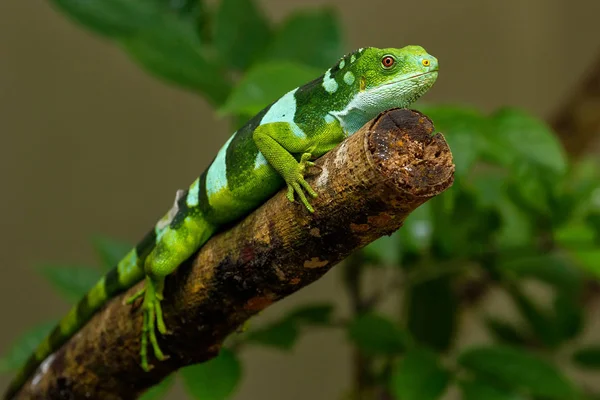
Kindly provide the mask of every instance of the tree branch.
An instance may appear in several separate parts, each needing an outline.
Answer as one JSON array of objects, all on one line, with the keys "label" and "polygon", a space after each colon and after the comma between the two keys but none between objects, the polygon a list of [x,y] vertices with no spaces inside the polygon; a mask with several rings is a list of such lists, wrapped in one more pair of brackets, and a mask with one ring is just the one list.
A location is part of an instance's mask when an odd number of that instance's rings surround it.
[{"label": "tree branch", "polygon": [[111,301],[77,334],[59,350],[45,361],[35,375],[19,392],[18,399],[78,399],[82,398],[113,399],[133,398],[177,369],[189,364],[205,361],[217,355],[224,339],[252,315],[320,278],[333,266],[351,253],[385,234],[390,234],[399,228],[407,216],[421,204],[452,185],[454,168],[449,148],[441,134],[431,135],[434,126],[426,116],[414,111],[396,109],[383,113],[318,161],[321,171],[308,181],[320,195],[313,202],[316,212],[310,215],[301,204],[288,202],[283,190],[238,224],[214,237],[196,254],[167,279],[163,308],[170,333],[159,339],[161,347],[170,358],[164,362],[153,361],[154,368],[146,373],[138,366],[142,320],[139,308],[123,305],[123,299],[140,289],[140,284]]},{"label": "tree branch", "polygon": [[600,56],[595,63],[591,66],[587,74],[565,103],[561,106],[556,114],[550,122],[570,156],[576,158],[589,150],[590,146],[600,133]]}]

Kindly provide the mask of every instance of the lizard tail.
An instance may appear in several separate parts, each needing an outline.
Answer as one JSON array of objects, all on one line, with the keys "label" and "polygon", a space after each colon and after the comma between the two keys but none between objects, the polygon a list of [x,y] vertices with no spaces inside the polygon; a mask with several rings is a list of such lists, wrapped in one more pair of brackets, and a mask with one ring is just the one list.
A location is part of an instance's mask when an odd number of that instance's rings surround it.
[{"label": "lizard tail", "polygon": [[46,359],[52,361],[49,357],[67,341],[110,299],[129,288],[144,278],[143,261],[156,245],[156,231],[152,230],[113,268],[96,283],[91,289],[60,321],[48,336],[43,340],[29,357],[22,368],[18,372],[6,391],[4,399],[9,400],[13,398],[25,383],[34,373],[44,374],[44,363]]}]

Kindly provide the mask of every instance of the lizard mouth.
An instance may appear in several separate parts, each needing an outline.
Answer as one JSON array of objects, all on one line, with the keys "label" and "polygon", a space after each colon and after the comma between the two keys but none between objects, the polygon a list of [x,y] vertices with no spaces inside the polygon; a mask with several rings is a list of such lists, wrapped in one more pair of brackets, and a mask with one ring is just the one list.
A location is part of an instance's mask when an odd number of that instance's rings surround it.
[{"label": "lizard mouth", "polygon": [[384,85],[392,85],[407,81],[413,80],[413,79],[427,75],[433,74],[433,73],[437,74],[438,72],[437,68],[436,70],[426,72],[418,74],[408,77],[390,82]]},{"label": "lizard mouth", "polygon": [[[438,70],[432,70],[434,71],[430,71],[418,74],[397,80],[392,81],[384,84],[379,87],[383,87],[392,85],[396,85],[400,83],[416,79],[417,78],[424,76],[438,73]],[[365,83],[364,77],[362,77],[361,80],[360,92],[367,90]]]}]

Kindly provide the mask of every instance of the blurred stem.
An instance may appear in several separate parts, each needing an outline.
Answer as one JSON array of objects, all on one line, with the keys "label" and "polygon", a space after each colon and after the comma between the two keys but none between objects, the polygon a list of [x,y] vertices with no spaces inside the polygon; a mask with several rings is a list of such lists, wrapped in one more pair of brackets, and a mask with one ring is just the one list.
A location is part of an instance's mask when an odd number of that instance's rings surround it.
[{"label": "blurred stem", "polygon": [[[369,305],[363,298],[362,278],[364,269],[365,261],[362,251],[356,251],[347,258],[344,270],[344,281],[351,307],[352,317],[354,317],[369,310]],[[371,368],[372,360],[355,346],[353,352],[353,372],[354,392],[357,399],[362,399],[364,395],[372,384]]]},{"label": "blurred stem", "polygon": [[346,265],[344,271],[344,281],[349,297],[352,312],[355,316],[366,311],[366,305],[363,299],[363,292],[361,282],[363,274],[365,259],[361,251],[357,251],[349,256],[346,261]]},{"label": "blurred stem", "polygon": [[589,151],[590,147],[595,141],[600,130],[600,113],[598,113],[598,103],[600,100],[600,57],[598,57],[593,65],[590,66],[588,72],[573,90],[566,100],[559,108],[550,120],[550,124],[557,133],[568,153],[573,158],[577,158]]}]

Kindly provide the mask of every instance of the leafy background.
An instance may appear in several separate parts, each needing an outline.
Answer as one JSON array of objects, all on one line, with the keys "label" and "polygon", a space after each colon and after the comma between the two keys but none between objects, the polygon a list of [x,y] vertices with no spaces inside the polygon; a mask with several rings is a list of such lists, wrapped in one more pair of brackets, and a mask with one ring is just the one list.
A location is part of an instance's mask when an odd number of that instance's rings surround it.
[{"label": "leafy background", "polygon": [[[435,399],[453,395],[466,399],[595,399],[600,388],[582,383],[580,371],[596,374],[600,367],[600,337],[586,335],[597,298],[600,269],[600,192],[598,165],[590,159],[570,163],[552,131],[541,120],[522,107],[464,107],[455,98],[450,96],[451,103],[419,104],[445,135],[454,153],[458,174],[454,188],[418,209],[397,234],[374,243],[338,268],[337,283],[345,295],[346,305],[323,300],[302,303],[256,319],[245,333],[231,337],[226,351],[208,363],[183,369],[177,376],[190,398],[215,399],[234,398],[251,373],[243,356],[264,347],[287,355],[276,362],[281,364],[302,356],[295,347],[304,336],[331,333],[352,347],[352,356],[340,355],[350,366],[348,384],[332,395],[348,398]],[[150,75],[181,92],[181,96],[196,96],[206,102],[226,124],[221,137],[287,90],[318,75],[350,48],[338,9],[327,7],[302,7],[275,19],[262,4],[247,0],[224,0],[216,2],[151,0],[142,1],[108,0],[99,1],[53,0],[54,7],[87,31],[109,43]],[[59,263],[37,263],[34,268],[68,302],[74,302],[131,244],[95,233],[90,244],[97,257],[97,267]],[[10,373],[53,323],[46,312],[40,323],[15,338],[3,352],[0,370]],[[465,340],[464,316],[470,314],[483,328],[481,338]],[[174,383],[173,377],[146,394],[145,398],[160,398]],[[129,152],[136,150],[135,142],[125,137],[119,144]],[[181,169],[197,170],[196,160],[182,161]],[[498,312],[498,300],[510,305],[509,312]],[[163,144],[163,132],[159,138],[146,138]],[[508,104],[521,104],[518,96]]]}]

